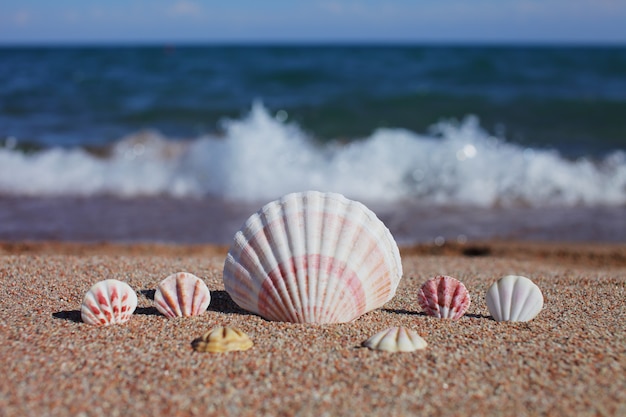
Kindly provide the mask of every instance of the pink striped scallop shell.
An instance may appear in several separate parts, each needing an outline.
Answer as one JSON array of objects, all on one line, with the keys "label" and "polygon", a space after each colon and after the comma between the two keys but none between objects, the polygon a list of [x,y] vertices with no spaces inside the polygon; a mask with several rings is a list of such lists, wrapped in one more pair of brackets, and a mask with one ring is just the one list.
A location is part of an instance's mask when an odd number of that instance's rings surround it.
[{"label": "pink striped scallop shell", "polygon": [[156,290],[154,298],[156,309],[168,318],[181,317],[188,317],[200,315],[206,312],[211,300],[210,291],[204,282],[200,278],[190,273],[184,272],[180,272],[171,275],[161,281]]},{"label": "pink striped scallop shell", "polygon": [[402,269],[398,247],[389,231],[376,215],[360,203],[348,199],[339,194],[310,191],[289,194],[266,205],[248,219],[235,237],[225,261],[223,278],[226,291],[239,306],[270,320],[303,323],[328,323],[349,322],[367,312],[380,307],[393,297],[402,275]]},{"label": "pink striped scallop shell", "polygon": [[418,296],[418,301],[423,310],[429,315],[439,318],[443,318],[458,319],[463,316],[469,307],[471,302],[469,293],[463,283],[456,279],[445,275],[440,275],[425,282],[419,291]]},{"label": "pink striped scallop shell", "polygon": [[81,308],[81,319],[86,323],[98,326],[105,326],[123,323],[130,319],[137,306],[138,302],[137,296],[134,290],[126,283],[113,279],[108,279],[99,282],[92,286],[85,294]]}]

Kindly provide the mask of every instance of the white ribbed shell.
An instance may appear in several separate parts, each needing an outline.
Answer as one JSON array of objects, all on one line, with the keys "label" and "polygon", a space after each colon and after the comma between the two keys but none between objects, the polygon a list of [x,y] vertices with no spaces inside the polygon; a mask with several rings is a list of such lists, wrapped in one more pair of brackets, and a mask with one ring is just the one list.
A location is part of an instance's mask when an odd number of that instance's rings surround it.
[{"label": "white ribbed shell", "polygon": [[168,318],[197,316],[206,312],[211,300],[210,291],[205,283],[199,278],[191,273],[183,272],[179,272],[169,276],[160,282],[155,292],[154,300],[157,310]]},{"label": "white ribbed shell", "polygon": [[86,323],[98,326],[107,326],[113,324],[123,323],[129,320],[137,306],[138,302],[137,296],[135,292],[127,283],[112,279],[107,279],[94,284],[85,294],[81,308],[81,319]]},{"label": "white ribbed shell", "polygon": [[413,330],[402,327],[392,327],[376,334],[367,339],[362,345],[373,350],[378,350],[390,352],[411,352],[417,350],[423,349],[427,347],[427,342]]},{"label": "white ribbed shell", "polygon": [[310,191],[290,194],[266,205],[248,219],[236,235],[225,262],[223,278],[226,291],[239,306],[271,320],[305,323],[328,323],[349,322],[363,314],[381,306],[393,297],[402,275],[402,269],[398,247],[389,231],[376,215],[362,204],[348,199],[339,194]]},{"label": "white ribbed shell", "polygon": [[525,322],[530,320],[537,316],[543,307],[543,296],[539,287],[528,278],[520,276],[508,275],[495,282],[488,290],[486,296],[487,305],[490,313],[496,321],[510,321]]}]

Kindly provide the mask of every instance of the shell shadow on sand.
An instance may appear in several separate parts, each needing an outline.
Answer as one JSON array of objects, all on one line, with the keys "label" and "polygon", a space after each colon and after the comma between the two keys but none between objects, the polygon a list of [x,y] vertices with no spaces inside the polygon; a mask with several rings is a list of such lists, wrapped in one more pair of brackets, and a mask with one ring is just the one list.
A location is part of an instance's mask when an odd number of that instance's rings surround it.
[{"label": "shell shadow on sand", "polygon": [[467,317],[479,319],[493,319],[492,316],[488,315],[476,314],[464,314],[464,317]]},{"label": "shell shadow on sand", "polygon": [[[380,310],[389,313],[404,315],[412,315],[419,316],[428,317],[428,315],[421,311],[414,311],[403,309],[395,309],[383,308]],[[473,314],[464,314],[464,317],[467,317],[479,319],[492,319],[491,315]]]},{"label": "shell shadow on sand", "polygon": [[149,307],[139,307],[135,310],[134,314],[141,315],[159,316],[163,315],[154,307],[153,306]]},{"label": "shell shadow on sand", "polygon": [[61,319],[70,321],[78,323],[82,323],[81,312],[80,310],[63,310],[65,311],[61,311],[53,313],[52,316],[57,319]]},{"label": "shell shadow on sand", "polygon": [[[153,306],[148,307],[139,307],[135,310],[135,314],[142,315],[150,315],[159,316],[162,314]],[[153,302],[155,294],[155,289],[143,289],[138,291],[146,298]]]},{"label": "shell shadow on sand", "polygon": [[156,290],[154,289],[143,289],[145,290],[140,290],[140,293],[146,298],[150,300],[154,301],[155,294]]},{"label": "shell shadow on sand", "polygon": [[227,292],[223,290],[212,290],[211,293],[211,302],[207,310],[229,314],[254,315],[240,307],[235,303]]},{"label": "shell shadow on sand", "polygon": [[405,315],[411,315],[422,316],[426,317],[427,316],[424,312],[420,311],[414,311],[403,309],[397,309],[383,308],[380,310],[389,313]]}]

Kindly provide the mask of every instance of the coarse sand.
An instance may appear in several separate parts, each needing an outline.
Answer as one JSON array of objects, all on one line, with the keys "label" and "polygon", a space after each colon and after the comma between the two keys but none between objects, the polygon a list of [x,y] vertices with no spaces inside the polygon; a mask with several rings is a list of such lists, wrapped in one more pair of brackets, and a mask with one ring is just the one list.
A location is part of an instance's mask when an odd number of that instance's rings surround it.
[{"label": "coarse sand", "polygon": [[[626,246],[499,242],[486,242],[461,245],[417,246],[402,249],[404,275],[395,297],[386,305],[347,324],[313,325],[272,322],[239,309],[224,290],[221,271],[227,247],[42,243],[5,243],[0,245],[0,414],[4,416],[487,416],[626,416]],[[526,323],[495,322],[490,316],[483,296],[491,283],[507,273],[528,276],[544,291],[545,307],[535,319]],[[80,322],[80,307],[84,294],[95,282],[109,278],[123,280],[138,292],[139,306],[129,323],[99,328]],[[167,320],[153,306],[154,289],[163,278],[177,271],[188,271],[204,279],[213,294],[209,309],[203,316]],[[441,273],[461,279],[473,299],[467,314],[457,321],[425,317],[417,301],[417,292],[424,281]],[[247,333],[255,343],[249,351],[220,354],[194,352],[190,342],[215,326],[233,326]],[[373,333],[394,326],[405,326],[418,332],[429,344],[425,350],[408,353],[378,352],[360,346]]]}]

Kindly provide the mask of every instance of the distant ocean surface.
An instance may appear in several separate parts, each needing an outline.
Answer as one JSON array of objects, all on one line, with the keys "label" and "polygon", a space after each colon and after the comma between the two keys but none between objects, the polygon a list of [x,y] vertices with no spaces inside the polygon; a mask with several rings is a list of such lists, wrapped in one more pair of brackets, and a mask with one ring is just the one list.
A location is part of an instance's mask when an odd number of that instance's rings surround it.
[{"label": "distant ocean surface", "polygon": [[401,243],[500,238],[626,242],[626,47],[422,46],[289,46],[0,47],[0,240],[42,239],[227,243],[246,217],[265,203],[289,192],[313,189],[338,192],[365,203],[379,215]]}]

